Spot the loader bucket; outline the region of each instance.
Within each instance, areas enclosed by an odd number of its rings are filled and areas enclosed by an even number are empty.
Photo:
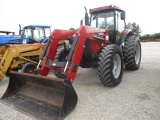
[[[71,83],[67,80],[55,78],[48,77],[39,75],[35,75],[26,73],[22,73],[18,72],[10,71],[10,78],[8,87],[6,91],[2,97],[1,100],[5,104],[14,106],[15,109],[22,112],[22,113],[27,114],[34,117],[39,119],[52,120],[61,120],[75,108],[77,103],[77,95]]]

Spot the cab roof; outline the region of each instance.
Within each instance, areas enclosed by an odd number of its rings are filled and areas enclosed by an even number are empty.
[[[90,9],[90,13],[99,12],[99,11],[108,10],[116,10],[123,11],[120,7],[112,5],[108,5],[110,6],[104,6],[96,8]]]
[[[50,28],[52,26],[46,25],[28,25],[23,28],[30,27],[41,27]]]

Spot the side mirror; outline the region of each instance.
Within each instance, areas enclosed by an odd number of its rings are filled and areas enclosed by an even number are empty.
[[[125,12],[121,12],[121,20],[125,20],[125,16],[126,18]]]

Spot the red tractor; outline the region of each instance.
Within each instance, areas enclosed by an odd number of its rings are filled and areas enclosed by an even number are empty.
[[[37,75],[33,74],[24,73],[20,73],[11,71],[10,74],[11,74],[8,88],[6,92],[3,96],[1,100],[5,103],[12,104],[17,108],[26,113],[37,117],[43,119],[58,119],[63,117],[72,111],[75,107],[77,103],[77,95],[73,88],[71,83],[73,82],[76,76],[79,66],[83,68],[98,68],[100,80],[104,86],[113,87],[117,86],[121,81],[123,71],[123,67],[129,70],[136,70],[139,68],[141,59],[141,45],[138,35],[133,34],[131,30],[127,28],[125,20],[125,11],[121,10],[119,7],[110,5],[112,6],[106,6],[93,9],[90,9],[90,19],[88,16],[87,9],[85,15],[85,25],[81,25],[77,31],[67,30],[63,30],[55,29],[50,35],[50,39],[47,44],[42,55],[39,64],[43,59],[43,63],[41,67],[38,64],[36,71],[38,71]],[[53,70],[55,75],[59,78],[44,77],[49,74],[50,70]],[[58,44],[61,39],[66,41],[60,45]],[[82,20],[80,24],[83,24]]]

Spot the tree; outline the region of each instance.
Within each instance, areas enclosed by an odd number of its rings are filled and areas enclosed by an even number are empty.
[[[76,29],[71,27],[69,30],[76,30]]]
[[[71,27],[69,30],[73,30],[77,31],[78,29],[79,28],[76,29]]]
[[[133,28],[132,31],[134,34],[140,35],[142,31],[141,30],[139,25],[134,22],[135,23],[132,23]]]
[[[155,39],[160,39],[160,33],[155,33],[154,36]]]

